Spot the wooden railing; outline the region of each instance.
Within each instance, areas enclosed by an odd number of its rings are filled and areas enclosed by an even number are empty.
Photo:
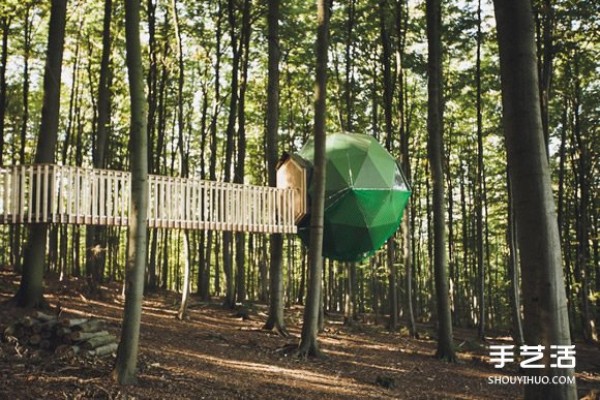
[[[103,225],[128,225],[131,185],[129,172],[54,165],[32,165],[0,168],[0,224],[43,223],[57,223]],[[297,231],[294,221],[294,190],[248,185],[206,181],[194,178],[180,178],[149,175],[149,197],[148,226],[160,228],[203,229],[272,233],[292,233]]]

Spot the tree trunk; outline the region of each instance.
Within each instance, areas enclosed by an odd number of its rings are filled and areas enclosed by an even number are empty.
[[[0,73],[0,140],[2,144],[0,148],[0,165],[4,165],[2,156],[5,142],[4,137],[4,122],[7,105],[6,98],[6,66],[8,55],[8,41],[10,29],[10,18],[4,17],[2,20],[3,31],[2,42],[2,53],[0,57],[1,66]],[[9,225],[10,255],[10,262],[14,271],[18,273],[22,272],[21,263],[21,225]],[[25,110],[28,102],[28,88],[29,84],[28,71],[28,55],[29,21],[28,12],[26,14],[24,34],[26,40],[25,43],[23,74],[23,99],[24,117],[26,117]],[[21,143],[21,152],[24,158],[25,143]],[[26,118],[22,120],[22,127],[26,127]],[[21,160],[21,166],[25,161]]]
[[[4,147],[5,143],[4,136],[4,123],[7,103],[6,96],[7,91],[6,88],[7,84],[6,79],[6,67],[8,56],[8,40],[11,21],[11,17],[3,16],[0,20],[0,25],[2,28],[2,36],[0,48],[0,166],[4,165],[3,160]]]
[[[345,54],[345,81],[344,96],[346,111],[346,120],[343,129],[348,132],[353,132],[353,92],[354,80],[353,57],[354,57],[353,34],[355,22],[355,4],[356,0],[350,0],[347,6],[348,17],[347,22],[347,32]]]
[[[345,277],[343,278],[344,286],[343,284],[344,302],[344,307],[343,312],[344,320],[344,325],[353,325],[354,321],[352,314],[353,293],[352,292],[352,279],[350,271],[350,263],[342,263],[343,266],[345,266]]]
[[[551,345],[571,346],[558,229],[550,177],[550,170],[546,155],[539,98],[533,16],[530,2],[515,2],[507,0],[494,0],[497,24],[503,103],[503,120],[505,132],[510,178],[512,189],[523,285],[525,343],[529,345],[542,345],[548,350]],[[577,399],[576,384],[559,385],[526,385],[525,390],[525,399]],[[546,368],[531,371],[540,375],[573,377],[573,368],[550,368],[549,354],[545,353]]]
[[[551,0],[543,0],[531,4],[537,4],[540,8],[535,14],[539,24],[538,31],[537,45],[539,84],[540,102],[542,121],[542,125],[547,157],[549,149],[549,105],[554,53],[553,35],[554,21],[554,10],[552,6]]]
[[[482,45],[481,16],[481,0],[479,0],[477,11],[477,44],[476,67],[475,79],[476,83],[477,146],[477,186],[475,190],[476,210],[477,253],[477,258],[478,304],[479,308],[478,327],[478,336],[480,340],[485,340],[486,311],[485,282],[486,269],[484,262],[483,214],[483,198],[484,194],[483,183],[484,176],[483,153],[483,130],[482,107],[481,70],[481,49]]]
[[[383,65],[383,101],[385,128],[385,146],[388,151],[392,152],[393,135],[392,116],[393,118],[392,107],[393,87],[391,69],[391,43],[388,30],[386,17],[389,13],[386,0],[379,3],[380,36],[383,49],[381,61]],[[392,331],[397,329],[398,323],[398,305],[397,298],[395,258],[395,245],[393,237],[387,241],[387,263],[388,269],[389,299],[390,317],[388,327]]]
[[[60,79],[62,67],[66,18],[67,0],[52,0],[46,63],[44,77],[44,97],[40,130],[36,151],[35,164],[54,164],[56,145],[58,134],[60,98]],[[16,305],[23,307],[40,307],[46,305],[43,296],[43,281],[48,224],[32,224],[30,236],[25,252],[23,271],[19,289],[14,298]],[[47,189],[41,187],[36,190]]]
[[[273,0],[268,3],[268,73],[267,102],[267,123],[266,134],[268,181],[269,186],[276,187],[276,166],[278,158],[279,92],[279,63],[280,59],[279,34],[279,14],[280,0]],[[282,335],[287,335],[284,318],[283,287],[283,268],[282,264],[283,238],[282,234],[271,234],[269,245],[270,256],[269,260],[270,266],[270,281],[269,316],[263,329],[274,329]]]
[[[427,121],[429,138],[428,143],[428,149],[433,185],[433,199],[432,203],[434,236],[433,262],[435,274],[435,289],[437,305],[438,333],[438,342],[436,357],[448,361],[455,361],[453,342],[448,277],[445,244],[444,176],[442,165],[443,155],[443,97],[441,23],[441,0],[427,0],[426,7],[428,46],[428,71],[429,75],[428,86],[428,117]]]
[[[307,269],[306,266],[307,262],[306,257],[306,248],[302,245],[301,252],[301,264],[300,279],[297,298],[297,303],[303,306],[304,302],[305,292]],[[333,283],[332,273],[330,272],[329,276],[328,295],[328,309],[331,310],[331,305],[333,296],[332,294],[333,292],[331,287]],[[328,270],[331,271],[331,268]]]
[[[397,275],[396,277],[395,254],[395,246],[394,237],[392,237],[387,241],[386,250],[387,248],[386,254],[388,274],[389,312],[390,316],[388,326],[389,331],[396,331],[398,327],[398,301],[396,285]]]
[[[210,152],[209,161],[209,179],[216,182],[217,146],[217,122],[220,106],[220,76],[222,19],[223,15],[221,1],[217,1],[216,27],[215,42],[214,83],[214,93],[211,120],[209,126],[210,139],[209,148]],[[218,247],[218,236],[214,234],[212,230],[206,232],[206,248],[200,250],[205,252],[205,265],[203,279],[203,283],[199,288],[202,299],[206,301],[210,299],[210,272],[213,249],[211,244],[215,243],[215,248]],[[218,262],[218,257],[216,257],[215,274],[215,291],[218,295],[220,288]]]
[[[96,136],[94,141],[93,156],[93,164],[94,168],[106,168],[106,154],[108,134],[110,127],[110,68],[111,36],[110,31],[112,11],[112,0],[105,0],[103,30],[103,43],[98,92],[98,114],[97,125],[95,130]],[[101,226],[95,226],[91,225],[87,226],[86,241],[86,269],[90,282],[90,287],[94,292],[98,284],[102,282],[104,274],[104,268],[106,260],[106,228]]]
[[[590,274],[589,261],[591,257],[589,245],[589,218],[590,192],[589,187],[592,180],[589,171],[589,150],[590,146],[581,130],[580,115],[580,100],[581,94],[577,55],[575,55],[574,88],[574,99],[573,110],[574,116],[573,133],[578,155],[576,176],[578,179],[578,186],[580,194],[576,217],[577,257],[576,264],[577,278],[580,284],[580,299],[582,315],[583,334],[586,341],[593,342],[598,341],[598,336],[592,311],[592,306],[589,299],[591,278]]]
[[[519,275],[519,268],[516,241],[516,230],[514,212],[514,206],[512,196],[509,174],[507,169],[508,214],[507,237],[508,248],[509,252],[508,257],[508,277],[510,281],[509,292],[509,299],[511,308],[512,330],[512,336],[516,344],[520,346],[524,344],[523,327],[521,317],[521,303]]]
[[[301,340],[298,351],[300,357],[319,356],[321,352],[318,345],[317,338],[321,300],[323,259],[322,254],[325,182],[325,149],[326,127],[326,95],[329,28],[328,3],[324,0],[317,0],[317,7],[316,74],[314,128],[314,167],[313,176],[314,194],[311,205],[309,255],[309,263],[310,267],[307,299],[303,317]]]
[[[184,276],[182,288],[182,294],[181,301],[177,316],[177,319],[182,320],[186,318],[189,299],[191,276],[190,247],[189,230],[183,230],[184,239],[183,248],[184,272]]]
[[[248,75],[248,67],[250,56],[249,52],[251,32],[251,24],[250,20],[251,4],[250,0],[244,0],[240,45],[242,49],[241,78],[239,94],[238,110],[237,153],[234,177],[234,182],[242,184],[244,183],[246,155],[246,139],[245,104]],[[236,295],[238,303],[246,300],[246,288],[245,281],[246,275],[245,264],[245,235],[242,231],[235,234],[235,242],[236,250],[235,254],[236,272]]]
[[[140,3],[135,0],[127,0],[125,4],[126,58],[129,80],[131,111],[130,142],[131,164],[131,210],[128,240],[128,251],[125,290],[125,302],[121,338],[118,349],[113,376],[118,383],[123,385],[136,383],[136,370],[142,309],[142,304],[147,245],[148,178],[148,158],[147,115],[142,66],[140,38]]]
[[[177,119],[178,141],[178,147],[180,159],[180,176],[187,179],[189,173],[188,161],[189,153],[186,148],[186,142],[184,138],[184,130],[185,126],[184,115],[184,100],[183,93],[185,72],[184,67],[183,45],[177,6],[177,0],[172,0],[170,5],[177,46],[178,78],[177,103]],[[184,276],[181,293],[182,293],[181,301],[177,316],[178,320],[183,320],[186,316],[189,297],[191,276],[190,245],[189,230],[184,230],[183,256],[184,264]]]
[[[279,155],[278,133],[279,129],[279,62],[281,55],[279,44],[279,0],[269,1],[269,7],[267,16],[268,32],[268,71],[267,94],[267,130],[266,134],[267,150],[267,171],[269,186],[277,187],[277,162]],[[270,288],[269,305],[269,316],[263,329],[274,329],[282,335],[287,336],[283,311],[284,304],[283,299],[283,235],[275,233],[269,239],[269,250],[270,254],[269,261]]]
[[[239,87],[239,78],[240,50],[238,46],[238,36],[236,32],[237,21],[236,16],[236,6],[233,0],[228,0],[228,8],[227,6],[230,33],[232,57],[231,76],[231,88],[228,120],[226,132],[227,137],[225,149],[224,176],[225,182],[231,182],[231,170],[233,159],[235,133],[235,124],[237,119]],[[224,306],[232,309],[235,305],[235,279],[233,267],[233,234],[227,231],[223,233],[223,268],[225,273],[226,283],[226,291],[225,295]]]
[[[147,95],[148,109],[147,131],[148,143],[148,165],[149,171],[157,173],[154,163],[153,145],[155,141],[156,127],[156,114],[158,102],[158,68],[156,38],[156,13],[157,1],[148,0],[146,5],[148,22],[148,53],[149,61],[147,79],[148,97]],[[153,248],[151,252],[155,252],[153,240],[152,244]],[[153,235],[156,235],[156,229],[154,229]],[[156,278],[149,277],[149,281]]]
[[[260,238],[259,249],[258,247],[257,252],[259,275],[259,289],[258,298],[259,302],[263,302],[266,303],[270,301],[269,296],[269,280],[268,267],[267,244],[267,240],[264,236]]]
[[[25,6],[24,37],[23,72],[23,106],[22,121],[20,135],[20,144],[19,161],[21,165],[26,164],[27,133],[29,118],[29,102],[30,76],[29,61],[31,54],[31,47],[33,24],[33,20],[30,16],[31,5],[27,4]]]

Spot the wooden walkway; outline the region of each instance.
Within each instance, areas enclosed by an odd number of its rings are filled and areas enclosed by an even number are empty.
[[[96,225],[128,225],[131,186],[129,172],[54,165],[29,165],[0,168],[0,224],[53,223]],[[295,223],[297,190],[290,188],[277,188],[208,181],[192,178],[183,178],[149,175],[149,204],[148,227],[272,233],[295,233],[297,229]]]

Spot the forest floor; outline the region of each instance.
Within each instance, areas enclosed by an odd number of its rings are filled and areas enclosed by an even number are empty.
[[[382,324],[365,321],[350,327],[343,326],[340,315],[328,315],[325,332],[318,337],[327,358],[302,360],[281,351],[299,343],[302,308],[297,306],[285,310],[291,337],[285,338],[260,329],[266,319],[266,305],[248,305],[249,320],[236,317],[234,311],[223,309],[217,302],[203,303],[192,297],[188,320],[176,320],[178,297],[172,293],[161,293],[145,297],[143,310],[137,386],[119,387],[110,378],[114,357],[95,359],[59,359],[52,354],[6,342],[0,343],[0,399],[287,399],[516,399],[522,397],[522,386],[489,384],[488,377],[499,375],[524,375],[514,366],[496,370],[489,362],[489,350],[476,340],[476,330],[455,330],[455,339],[458,346],[458,362],[452,365],[433,358],[436,346],[431,327],[420,325],[421,339],[412,339],[402,330],[390,334]],[[75,279],[63,282],[46,279],[46,298],[53,307],[60,303],[61,315],[105,318],[110,332],[119,335],[123,305],[118,284],[102,287],[102,300],[90,299],[84,294],[82,281]],[[600,397],[600,348],[577,343],[577,379],[580,398],[591,392]],[[19,278],[14,273],[0,270],[0,303],[8,300],[16,290]],[[1,331],[26,312],[3,305],[0,309],[0,327]],[[487,343],[508,342],[509,338],[493,337]]]

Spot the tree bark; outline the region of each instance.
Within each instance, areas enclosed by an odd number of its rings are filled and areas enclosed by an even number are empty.
[[[536,4],[541,8],[534,13],[538,24],[538,32],[537,43],[538,65],[540,101],[542,120],[542,125],[547,157],[549,150],[549,109],[550,93],[553,69],[554,47],[553,41],[554,19],[554,10],[550,0],[544,0],[531,4]]]
[[[585,136],[582,132],[580,119],[581,93],[578,63],[578,56],[575,54],[574,89],[574,99],[573,110],[574,116],[573,133],[578,155],[576,176],[578,181],[577,185],[580,193],[576,216],[577,257],[576,264],[577,278],[580,284],[580,300],[582,315],[583,334],[586,341],[593,342],[599,340],[592,311],[592,306],[589,299],[591,278],[590,273],[589,262],[591,257],[589,244],[590,238],[589,218],[590,192],[589,187],[592,180],[589,165],[589,150],[590,146]]]
[[[112,15],[112,0],[105,0],[103,28],[103,43],[98,90],[98,114],[97,125],[95,131],[96,136],[94,141],[93,156],[93,164],[94,168],[106,168],[106,154],[108,134],[110,127],[110,72],[111,35],[110,31]],[[106,227],[87,225],[86,242],[86,271],[87,271],[91,289],[95,292],[97,285],[103,281],[105,263],[106,261]]]
[[[448,268],[446,257],[445,242],[444,178],[442,165],[443,141],[443,98],[442,57],[441,30],[441,0],[426,0],[426,10],[428,45],[428,91],[429,95],[427,124],[429,137],[428,144],[428,154],[431,170],[433,199],[432,203],[434,236],[433,262],[435,275],[435,289],[437,305],[438,333],[438,342],[436,357],[451,362],[455,360],[453,341],[450,304],[449,299]]]
[[[353,106],[354,71],[353,64],[354,48],[353,44],[354,36],[355,16],[356,0],[350,0],[347,6],[348,17],[347,24],[347,33],[345,53],[345,81],[344,96],[346,111],[346,119],[344,129],[348,132],[353,132],[353,119],[354,115]]]
[[[486,272],[486,267],[484,263],[483,213],[484,180],[483,147],[483,130],[482,107],[481,68],[481,58],[482,36],[481,26],[482,22],[481,17],[481,0],[479,0],[477,11],[477,34],[476,71],[475,75],[476,87],[477,142],[477,182],[475,201],[476,199],[476,223],[477,243],[478,295],[479,316],[478,317],[478,336],[480,340],[485,340],[486,314],[485,280]]]
[[[238,35],[236,31],[237,22],[236,13],[237,8],[233,0],[228,0],[228,8],[227,6],[229,24],[232,56],[231,77],[231,88],[228,120],[226,132],[227,137],[225,148],[224,177],[225,182],[231,182],[231,168],[232,170],[235,133],[235,125],[237,117],[239,94],[239,68],[241,51],[238,46]],[[223,268],[225,273],[226,283],[226,290],[224,302],[224,306],[232,309],[235,305],[235,279],[233,267],[233,234],[226,230],[223,234],[222,250],[223,248]]]
[[[322,255],[323,235],[324,202],[325,186],[325,165],[326,111],[327,64],[328,60],[329,26],[328,4],[326,0],[317,0],[317,7],[316,74],[314,128],[314,164],[313,176],[314,194],[311,205],[309,255],[310,270],[308,284],[308,294],[304,312],[301,339],[298,352],[301,357],[321,355],[317,339],[321,301],[323,259]]]
[[[67,0],[52,0],[48,38],[47,55],[43,82],[44,96],[40,129],[36,151],[35,164],[54,164],[59,121],[60,89],[66,18]],[[24,252],[23,274],[21,280],[19,289],[14,298],[15,305],[23,307],[41,307],[46,305],[43,296],[43,281],[48,224],[32,224],[29,241]]]
[[[276,187],[276,168],[278,157],[279,95],[279,64],[281,56],[279,42],[279,16],[280,0],[269,1],[267,18],[268,28],[268,76],[267,99],[267,122],[266,133],[268,186]],[[284,318],[282,253],[283,253],[283,236],[279,234],[271,234],[269,241],[269,250],[270,254],[269,263],[270,286],[269,307],[269,316],[263,329],[274,329],[282,335],[287,335]]]
[[[513,200],[512,195],[510,181],[510,175],[507,169],[508,214],[507,237],[508,248],[509,252],[508,257],[508,275],[510,281],[509,292],[509,299],[511,307],[512,331],[512,336],[516,344],[520,346],[524,344],[524,339],[521,315],[521,303],[518,258],[516,240],[516,231]]]
[[[118,383],[124,385],[136,383],[136,370],[142,309],[142,304],[147,245],[148,178],[148,170],[147,103],[145,98],[139,27],[140,23],[140,5],[138,0],[126,0],[125,5],[126,58],[129,81],[131,112],[130,141],[131,163],[131,210],[128,240],[128,251],[125,290],[125,301],[121,339],[119,344],[113,377]]]
[[[344,325],[352,325],[358,320],[357,307],[357,285],[356,262],[347,262],[346,265],[347,276],[346,283],[346,296],[344,314]]]
[[[248,0],[244,0],[242,16],[242,27],[240,35],[241,57],[241,79],[239,91],[238,111],[237,150],[234,178],[234,182],[243,184],[245,175],[246,149],[246,115],[245,111],[246,93],[248,77],[248,68],[250,57],[249,51],[250,49],[251,27],[250,15],[251,9],[251,2]],[[236,232],[235,237],[235,242],[236,250],[235,254],[236,274],[236,294],[237,302],[244,302],[247,296],[245,283],[246,273],[245,234],[242,232]]]
[[[510,179],[513,197],[523,285],[524,329],[525,342],[529,345],[543,345],[547,350],[552,345],[571,345],[562,267],[562,261],[556,214],[544,141],[539,97],[533,15],[530,2],[519,2],[507,0],[495,0],[494,5],[496,16],[499,48],[503,106],[503,119],[506,141]],[[525,390],[525,399],[577,399],[576,384],[559,385],[526,385]],[[551,368],[548,352],[544,359],[547,368],[531,371],[540,375],[573,377],[574,371],[570,368]]]
[[[393,137],[392,112],[392,107],[393,87],[391,69],[391,43],[388,30],[386,16],[389,12],[386,1],[380,1],[379,5],[380,35],[383,51],[381,60],[383,67],[383,101],[385,128],[385,144],[388,151],[392,150]],[[398,323],[398,308],[396,280],[397,280],[395,263],[395,245],[393,237],[387,241],[387,263],[388,269],[389,299],[390,317],[388,327],[392,331],[397,329]]]
[[[7,104],[6,89],[7,84],[6,79],[6,67],[8,56],[8,41],[11,22],[11,18],[7,16],[3,16],[0,20],[0,25],[2,28],[2,36],[0,48],[0,166],[4,165],[3,160],[4,149],[5,141],[4,136],[5,116]]]

